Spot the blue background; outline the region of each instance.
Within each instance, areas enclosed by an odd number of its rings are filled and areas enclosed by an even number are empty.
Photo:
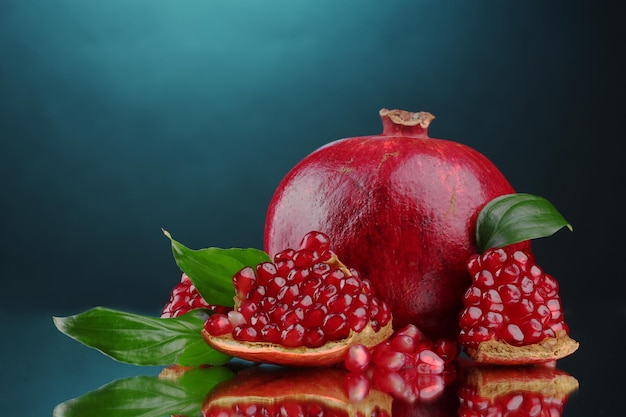
[[[564,231],[534,244],[539,263],[559,280],[566,313],[575,339],[595,339],[596,319],[625,318],[623,271],[618,265],[624,252],[624,221],[618,201],[622,196],[623,82],[623,7],[590,1],[461,1],[283,0],[191,1],[139,0],[0,0],[0,278],[0,316],[11,331],[32,326],[53,338],[55,348],[64,350],[48,316],[78,313],[95,305],[157,314],[180,276],[161,227],[190,247],[261,247],[265,209],[278,182],[298,160],[323,144],[340,138],[381,132],[378,110],[382,107],[431,112],[437,116],[430,129],[431,136],[456,140],[478,149],[497,164],[517,190],[541,195],[551,200],[574,226],[574,234]],[[37,334],[22,333],[2,349],[34,349]]]

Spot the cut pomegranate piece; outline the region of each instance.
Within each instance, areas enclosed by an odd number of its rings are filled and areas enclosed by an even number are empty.
[[[568,356],[578,348],[578,343],[569,337],[567,325],[564,320],[556,279],[544,272],[537,264],[530,250],[521,250],[513,246],[506,246],[502,248],[492,248],[481,254],[472,256],[467,263],[469,273],[474,278],[463,299],[464,307],[459,318],[461,329],[459,339],[469,357],[478,362],[498,364],[527,364],[548,362]]]
[[[233,281],[235,292],[235,306],[228,316],[233,329],[229,333],[224,314],[214,314],[207,319],[202,336],[208,344],[216,349],[242,359],[275,364],[303,366],[323,366],[343,361],[350,346],[356,344],[371,347],[388,338],[393,331],[391,314],[386,304],[373,296],[369,282],[341,263],[329,247],[330,239],[320,232],[311,232],[304,236],[299,250],[287,249],[275,255],[273,263],[264,262],[255,268],[247,267],[234,274]]]

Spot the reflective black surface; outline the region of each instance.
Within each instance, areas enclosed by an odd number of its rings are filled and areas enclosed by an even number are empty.
[[[0,378],[0,414],[9,416],[40,416],[51,415],[54,408],[59,404],[92,392],[115,381],[130,378],[131,383],[137,383],[139,375],[154,379],[163,371],[163,367],[140,367],[118,363],[96,351],[85,347],[57,331],[52,322],[52,315],[41,314],[14,316],[5,314],[0,317],[4,337],[0,348],[3,372]],[[625,365],[622,360],[623,354],[619,344],[621,335],[626,324],[626,305],[613,303],[592,303],[569,311],[571,335],[581,342],[581,347],[574,355],[558,362],[557,369],[570,375],[578,381],[579,389],[571,394],[565,404],[562,415],[566,417],[587,416],[622,416]],[[461,374],[447,389],[445,394],[437,397],[436,407],[431,403],[417,402],[410,405],[394,399],[394,411],[398,415],[422,415],[434,407],[439,409],[440,415],[449,415],[459,408],[458,389],[467,382]],[[186,389],[192,389],[197,402],[198,390],[202,391],[207,385],[194,386],[192,382]],[[153,398],[158,407],[160,400]],[[206,395],[210,394],[210,386],[206,391]]]

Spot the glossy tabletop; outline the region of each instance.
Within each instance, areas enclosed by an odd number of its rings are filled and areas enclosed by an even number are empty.
[[[0,345],[3,372],[0,378],[0,414],[10,416],[41,416],[52,415],[73,416],[87,411],[89,416],[160,416],[186,413],[188,417],[197,416],[203,403],[207,407],[209,396],[217,396],[224,388],[241,401],[256,395],[269,395],[271,403],[280,405],[280,396],[289,394],[303,405],[316,397],[313,386],[332,397],[345,380],[345,372],[334,370],[288,370],[259,377],[258,371],[250,372],[248,364],[234,362],[224,367],[188,371],[184,379],[177,375],[168,379],[158,376],[164,374],[164,367],[142,367],[120,363],[63,335],[54,327],[51,314],[0,315],[0,323],[4,331],[4,342]],[[570,313],[571,335],[582,343],[580,349],[571,356],[558,362],[555,370],[501,369],[479,371],[480,381],[492,381],[491,393],[477,391],[475,367],[461,366],[455,377],[445,383],[443,388],[435,381],[427,394],[429,381],[419,382],[425,390],[422,399],[389,398],[372,389],[363,401],[336,400],[351,403],[333,414],[359,411],[375,415],[383,411],[396,416],[450,416],[489,415],[469,413],[468,407],[476,407],[477,398],[508,395],[505,407],[514,408],[525,399],[528,408],[502,415],[529,416],[533,415],[592,416],[623,416],[624,363],[618,359],[623,356],[619,343],[619,334],[626,326],[626,312],[623,305],[612,303],[598,303]],[[518,381],[534,381],[534,401],[543,398],[542,406],[530,407],[532,395],[519,396],[523,387]],[[567,395],[555,399],[555,384],[562,386]],[[561,381],[546,384],[546,372]],[[535,414],[541,407],[552,410],[552,414]],[[581,317],[583,312],[593,312],[591,317]],[[233,390],[227,387],[235,384],[240,388]],[[293,397],[298,392],[310,395]],[[267,386],[258,392],[259,386]]]

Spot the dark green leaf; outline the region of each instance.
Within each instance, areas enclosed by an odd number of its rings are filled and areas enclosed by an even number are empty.
[[[549,201],[542,197],[529,194],[518,193],[498,197],[488,203],[479,214],[476,225],[476,238],[479,250],[481,253],[490,248],[501,247],[526,240],[550,236],[565,226],[572,231],[572,227],[567,221]]]
[[[263,251],[251,248],[245,249],[239,248],[223,249],[215,247],[197,250],[193,250],[174,240],[168,232],[164,230],[164,234],[170,239],[175,260],[180,269],[187,274],[200,294],[209,304],[225,306],[232,306],[234,293],[232,278],[235,273],[246,266],[255,266],[261,262],[270,260],[269,256]]]
[[[157,366],[175,364],[194,366],[206,364],[219,365],[227,362],[231,357],[209,347],[201,337],[204,319],[197,310],[176,318],[159,318],[123,312],[100,307],[97,307],[82,313],[67,317],[53,317],[54,323],[60,331],[87,346],[96,349],[118,361],[136,365]]]
[[[223,367],[212,367],[195,369],[188,371],[178,380],[163,379],[158,377],[140,376],[127,378],[116,381],[76,398],[57,405],[53,411],[53,417],[157,417],[175,415],[182,415],[191,417],[200,415],[202,403],[209,391],[216,385],[233,377],[235,372]]]

